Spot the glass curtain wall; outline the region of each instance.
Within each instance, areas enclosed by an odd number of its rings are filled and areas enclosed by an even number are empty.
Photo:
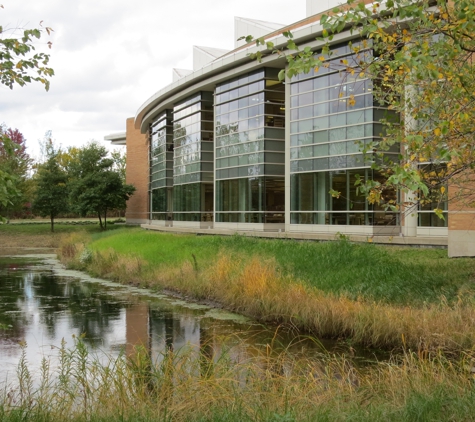
[[[285,86],[277,79],[278,69],[265,68],[255,72],[245,74],[221,84],[217,85],[215,98],[216,132],[216,222],[283,223],[285,202],[284,185],[285,163]]]
[[[214,170],[213,161],[213,94],[209,92],[200,92],[175,105],[173,112],[173,135],[174,147],[173,180],[174,189],[173,193],[174,221],[212,221],[213,215],[213,174]]]
[[[357,191],[355,184],[357,177],[364,179],[371,177],[377,179],[381,176],[369,169],[371,157],[362,153],[363,149],[383,134],[384,127],[379,121],[390,113],[384,108],[373,103],[372,85],[370,80],[361,76],[357,70],[353,76],[343,68],[341,63],[347,60],[350,65],[355,65],[367,55],[371,55],[372,51],[360,45],[360,52],[354,53],[347,44],[333,48],[324,65],[316,71],[312,70],[306,74],[301,74],[291,80],[290,91],[290,127],[291,224],[364,225],[394,225],[398,223],[398,215],[376,207],[371,207]],[[397,155],[400,147],[396,145],[387,153]],[[330,190],[337,191],[339,195],[330,195]]]
[[[173,137],[172,114],[171,110],[165,110],[154,120],[150,126],[150,174],[151,216],[151,220],[172,220],[172,200],[173,178]]]

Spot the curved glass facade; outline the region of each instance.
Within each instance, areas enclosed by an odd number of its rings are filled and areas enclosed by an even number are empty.
[[[213,221],[213,191],[214,169],[213,147],[214,143],[213,116],[213,94],[209,92],[200,92],[174,105],[173,114],[173,140],[174,144],[173,177],[174,192],[173,197],[173,205],[174,213],[172,218],[176,221]]]
[[[180,101],[167,105],[168,109],[160,111],[150,125],[150,177],[151,219],[171,222],[198,222],[201,227],[212,228],[215,221],[223,228],[238,228],[255,223],[258,230],[281,230],[286,222],[285,230],[323,232],[340,231],[339,226],[353,226],[345,232],[377,234],[379,228],[387,226],[391,229],[400,224],[399,214],[368,203],[357,189],[358,179],[383,181],[383,176],[372,169],[373,155],[370,146],[384,135],[382,120],[398,117],[374,101],[372,81],[357,71],[357,63],[373,54],[370,44],[360,43],[355,54],[356,43],[351,47],[347,45],[336,46],[322,60],[323,66],[284,82],[278,80],[279,68],[263,67],[251,72],[237,69],[225,70],[234,76],[203,84],[207,91],[198,91]],[[432,210],[436,205],[428,203],[418,209],[419,227],[443,226],[447,223],[435,217]],[[398,160],[399,146],[395,145],[384,154],[391,159]],[[385,191],[385,200],[396,199],[396,192]],[[354,68],[353,72],[346,71],[349,64]]]
[[[215,98],[216,132],[216,222],[284,223],[284,204],[285,200],[284,187],[285,163],[285,86],[277,78],[278,70],[266,68],[258,71],[246,74],[217,85]]]
[[[172,200],[173,174],[173,148],[174,150],[173,137],[172,114],[171,110],[165,110],[151,123],[149,136],[150,140],[150,166],[151,220],[172,220]]]
[[[355,184],[358,175],[363,179],[378,177],[370,170],[372,156],[362,154],[362,150],[380,137],[384,129],[379,119],[387,116],[388,111],[374,104],[372,92],[372,82],[357,71],[352,74],[345,71],[342,63],[355,65],[367,55],[373,54],[370,49],[353,52],[348,45],[334,47],[331,54],[320,68],[292,79],[290,87],[290,128],[291,224],[364,225],[398,225],[398,215],[370,207],[362,196],[357,195]],[[387,153],[397,155],[399,147],[397,145]],[[340,193],[331,195],[330,191]]]

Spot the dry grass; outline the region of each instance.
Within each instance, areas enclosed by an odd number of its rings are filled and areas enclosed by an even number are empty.
[[[398,360],[377,364],[369,368],[357,369],[349,359],[321,354],[320,359],[294,358],[284,352],[274,357],[260,356],[239,360],[234,359],[232,350],[209,357],[209,351],[200,352],[191,347],[175,351],[166,349],[153,363],[143,348],[136,349],[136,354],[127,358],[121,356],[104,364],[91,356],[80,339],[71,351],[63,346],[58,352],[61,364],[53,374],[46,363],[41,378],[33,387],[24,353],[18,368],[18,387],[0,394],[0,419],[6,421],[27,420],[17,417],[27,415],[28,421],[61,420],[93,421],[98,420],[143,421],[312,421],[316,420],[341,421],[350,419],[355,421],[446,420],[470,420],[475,410],[475,402],[472,397],[473,379],[471,372],[475,357],[471,354],[458,361],[450,362],[440,355],[423,359],[414,354],[406,353]]]
[[[475,307],[470,295],[450,305],[443,301],[419,307],[394,305],[360,298],[355,300],[344,295],[324,292],[280,273],[274,259],[270,258],[265,259],[223,251],[205,268],[198,269],[192,260],[184,262],[180,267],[149,268],[143,260],[132,255],[123,256],[110,250],[103,252],[95,252],[92,261],[82,266],[94,275],[153,288],[172,290],[199,300],[209,300],[220,303],[226,308],[268,323],[289,323],[293,326],[324,338],[349,338],[353,343],[387,349],[412,350],[422,355],[438,350],[448,353],[458,353],[475,348]],[[65,261],[70,263],[70,251],[64,245]],[[76,263],[81,255],[81,242],[74,257]]]

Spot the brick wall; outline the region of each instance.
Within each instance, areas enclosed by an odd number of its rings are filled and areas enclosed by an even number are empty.
[[[472,169],[455,178],[453,178],[449,187],[449,220],[448,253],[450,257],[471,256],[475,256],[475,179]]]
[[[128,223],[144,223],[148,221],[149,200],[148,195],[149,175],[148,140],[148,136],[142,133],[134,127],[134,118],[128,118],[126,125],[126,146],[127,150],[126,169],[126,183],[134,185],[136,189],[135,193],[129,200],[127,204],[126,219]]]

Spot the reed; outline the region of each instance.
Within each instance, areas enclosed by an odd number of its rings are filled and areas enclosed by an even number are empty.
[[[211,356],[191,346],[176,351],[168,349],[152,359],[142,347],[136,347],[134,355],[100,360],[87,349],[81,339],[77,339],[71,350],[64,345],[58,350],[58,367],[50,366],[46,361],[39,380],[32,383],[24,355],[20,361],[16,384],[8,387],[0,396],[0,420],[7,422],[23,420],[34,421],[310,421],[318,420],[341,421],[350,419],[355,421],[446,420],[471,420],[475,407],[473,396],[473,367],[475,356],[471,353],[456,361],[449,361],[441,354],[422,358],[413,353],[406,353],[397,359],[363,368],[355,367],[351,360],[342,356],[323,354],[316,359],[290,357],[285,351],[276,356],[266,354],[239,360],[233,358],[232,348]]]
[[[423,272],[433,273],[449,261],[442,258],[439,252],[410,250],[414,256],[406,256],[404,261],[398,260],[398,252],[370,245],[353,245],[345,241],[320,244],[248,239],[237,236],[230,238],[164,235],[129,231],[112,236],[105,236],[87,245],[94,257],[88,262],[80,263],[82,254],[80,245],[75,258],[71,262],[68,254],[65,259],[70,265],[84,269],[95,275],[152,288],[177,292],[199,300],[209,300],[217,302],[228,309],[247,315],[266,323],[286,323],[320,337],[346,338],[355,343],[387,349],[410,350],[422,353],[437,350],[458,354],[475,346],[475,317],[474,294],[468,286],[470,278],[465,274],[469,269],[474,270],[472,260],[452,260],[449,264],[458,268],[458,277],[443,284],[438,280],[425,284]],[[312,269],[312,277],[301,269],[301,259],[306,259]],[[348,287],[340,280],[332,287],[330,282],[338,276],[344,276]],[[311,261],[310,252],[318,257],[319,272]],[[410,282],[400,282],[405,277],[411,277]],[[167,258],[176,251],[174,260]],[[348,271],[355,276],[349,280]],[[355,271],[360,264],[364,269]],[[387,295],[386,288],[394,293]],[[385,278],[384,284],[379,278]]]

